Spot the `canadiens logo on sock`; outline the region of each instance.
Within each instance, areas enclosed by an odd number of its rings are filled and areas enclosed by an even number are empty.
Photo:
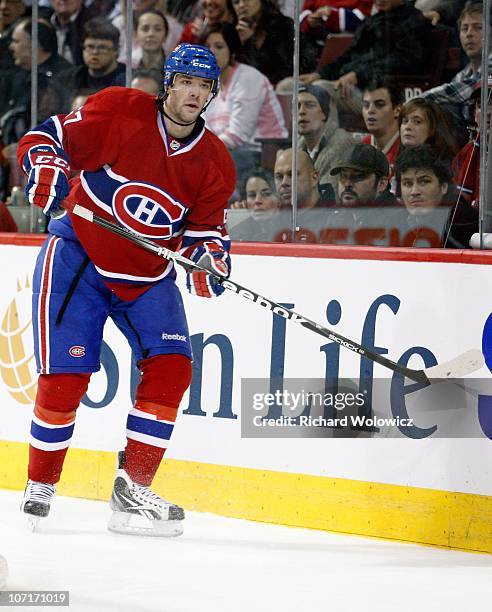
[[[85,346],[75,345],[71,347],[70,348],[68,352],[69,352],[70,356],[77,358],[80,358],[85,356],[86,352]]]

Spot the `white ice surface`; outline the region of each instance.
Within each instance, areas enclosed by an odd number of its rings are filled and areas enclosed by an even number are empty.
[[[28,531],[25,516],[18,511],[21,492],[0,491],[0,553],[7,558],[10,574],[7,586],[8,590],[70,590],[70,604],[69,611],[126,612],[316,612],[320,611],[339,612],[476,612],[492,610],[492,556],[454,551],[224,518],[213,515],[188,512],[184,536],[174,539],[114,535],[105,530],[110,511],[107,503],[58,497],[40,532],[33,534]]]

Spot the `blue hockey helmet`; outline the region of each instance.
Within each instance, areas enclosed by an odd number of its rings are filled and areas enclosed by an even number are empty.
[[[164,92],[171,85],[176,74],[182,74],[208,79],[212,81],[211,93],[213,97],[218,93],[220,70],[214,54],[209,48],[199,45],[195,45],[186,43],[182,43],[175,48],[169,55],[164,65]]]

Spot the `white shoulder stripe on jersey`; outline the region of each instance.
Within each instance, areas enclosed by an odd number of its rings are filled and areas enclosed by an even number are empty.
[[[60,122],[60,121],[56,115],[50,117],[54,124],[60,144],[60,147],[64,148],[63,147],[63,128]]]
[[[94,203],[112,216],[113,216],[113,211],[111,207],[106,204],[95,195],[91,190],[85,178],[85,171],[80,172],[80,180],[84,191],[87,195]]]
[[[62,146],[60,142],[55,139],[52,135],[47,132],[39,130],[30,130],[26,135],[26,136],[31,135],[41,135],[46,137],[52,140],[56,145],[60,147]],[[41,142],[34,146],[39,146],[39,144],[43,144]]]

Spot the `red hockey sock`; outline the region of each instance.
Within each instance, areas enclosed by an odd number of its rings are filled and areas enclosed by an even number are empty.
[[[87,389],[90,377],[89,372],[79,374],[52,374],[39,376],[33,423],[31,427],[31,443],[29,449],[29,455],[28,478],[35,481],[54,484],[59,481],[64,461],[70,442],[77,408]]]
[[[30,444],[29,449],[29,457],[28,478],[31,480],[45,483],[56,484],[60,479],[64,461],[68,448],[52,451],[45,451],[34,447]]]
[[[125,460],[124,469],[133,481],[144,486],[150,486],[160,464],[165,452],[164,448],[153,446],[131,439],[127,439],[127,445],[125,451]]]
[[[138,363],[143,377],[137,389],[134,410],[130,412],[127,428],[127,445],[125,451],[125,470],[133,481],[144,486],[150,486],[163,457],[172,432],[181,399],[191,380],[191,362],[186,356],[178,354],[155,355]]]

